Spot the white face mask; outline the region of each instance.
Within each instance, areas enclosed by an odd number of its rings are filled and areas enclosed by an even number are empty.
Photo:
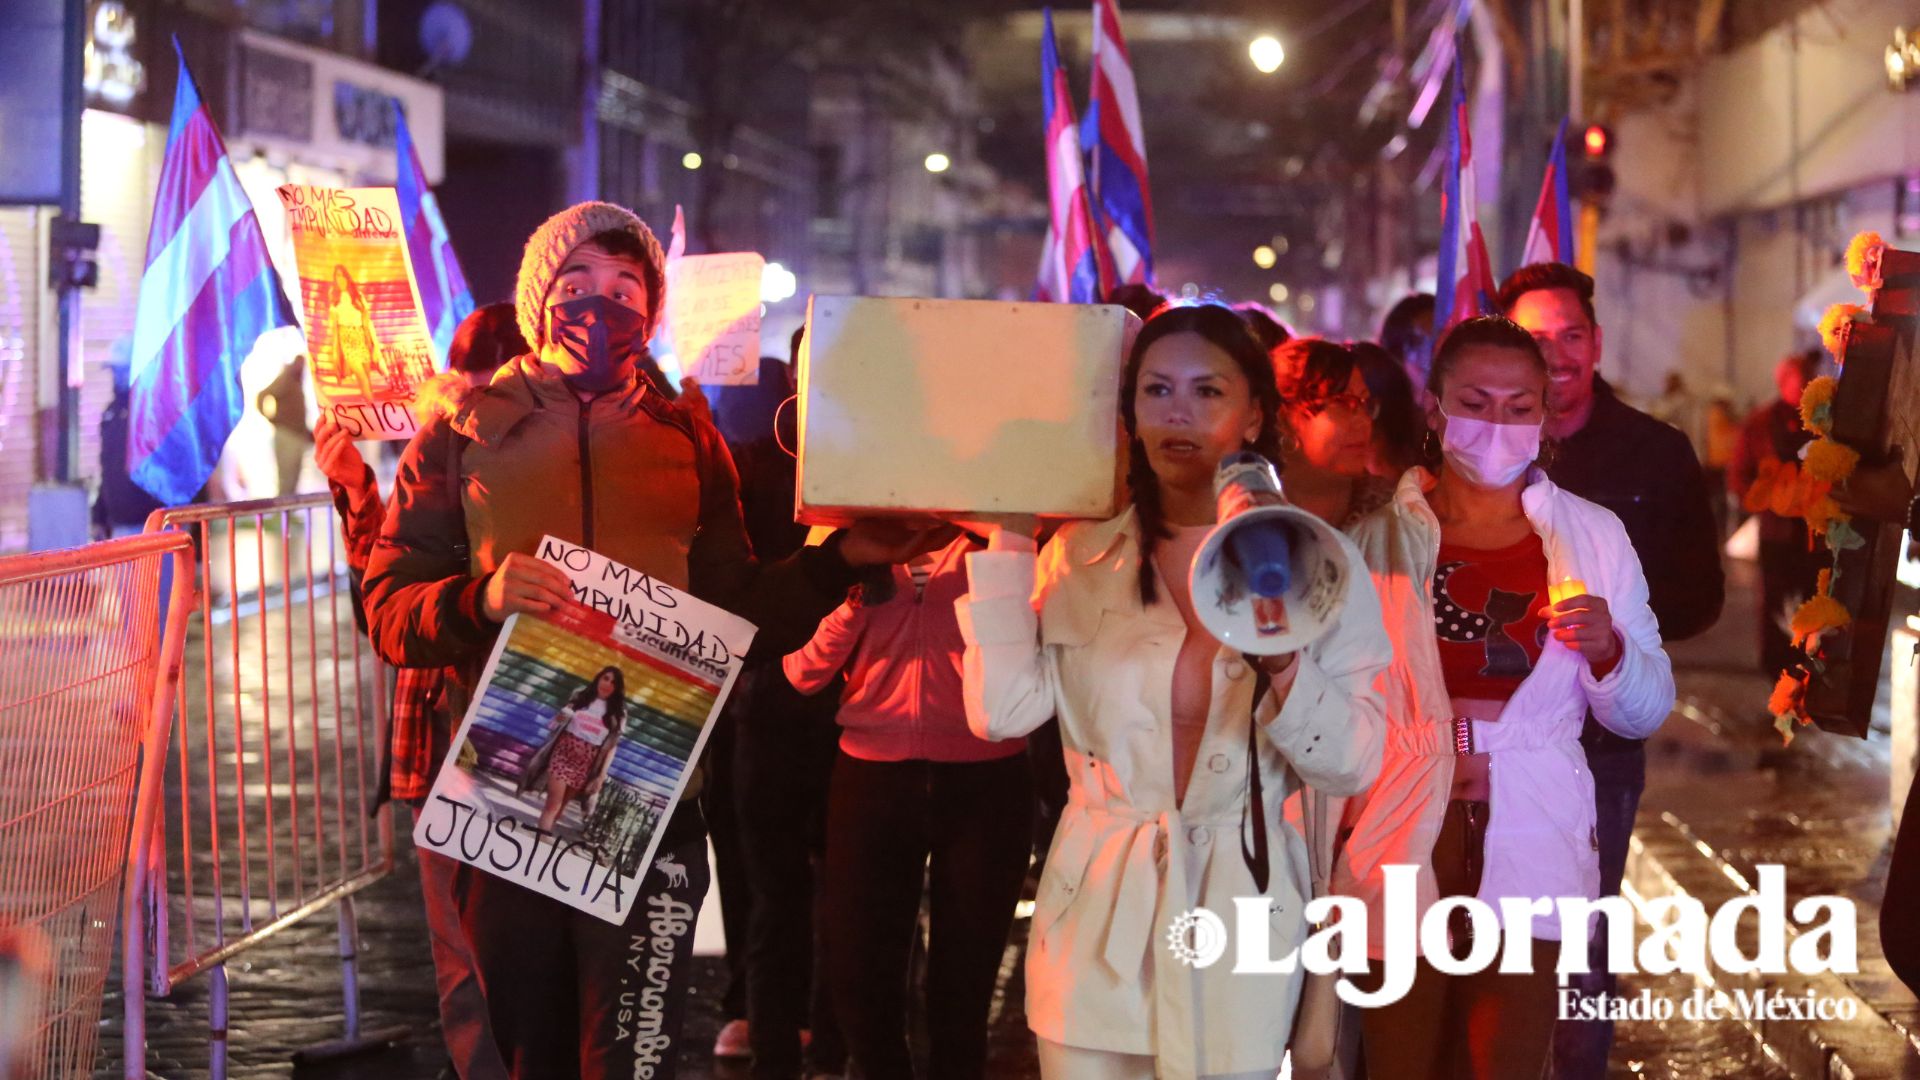
[[[1470,483],[1483,488],[1503,488],[1520,477],[1539,455],[1543,427],[1538,424],[1497,424],[1482,420],[1452,416],[1443,412],[1447,421],[1441,441],[1445,460]]]

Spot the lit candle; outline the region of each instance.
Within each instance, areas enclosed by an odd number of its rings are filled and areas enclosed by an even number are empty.
[[[1572,577],[1567,577],[1558,582],[1549,585],[1549,598],[1551,603],[1556,606],[1568,599],[1587,594],[1587,587],[1583,580]]]

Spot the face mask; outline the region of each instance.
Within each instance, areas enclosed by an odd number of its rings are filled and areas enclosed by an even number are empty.
[[[1497,424],[1477,419],[1457,417],[1442,413],[1448,420],[1441,440],[1444,457],[1470,484],[1485,488],[1502,488],[1519,478],[1539,455],[1543,428],[1538,424]]]
[[[591,392],[610,389],[620,384],[628,375],[636,355],[646,344],[641,339],[646,320],[640,313],[609,297],[592,295],[548,306],[547,337],[584,366],[584,370],[564,377],[571,387]]]

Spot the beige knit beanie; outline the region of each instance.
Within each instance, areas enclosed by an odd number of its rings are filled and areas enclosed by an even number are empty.
[[[650,339],[665,306],[664,253],[655,235],[636,214],[624,207],[602,201],[581,202],[554,215],[536,229],[527,242],[517,280],[515,300],[517,325],[530,346],[538,350],[544,339],[546,298],[567,257],[583,242],[603,232],[618,231],[633,234],[644,252],[643,277],[650,295],[649,311],[643,340]]]

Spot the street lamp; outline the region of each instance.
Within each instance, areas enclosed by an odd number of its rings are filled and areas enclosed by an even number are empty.
[[[702,167],[703,161],[702,156],[696,151],[689,151],[682,156],[681,162],[684,168],[690,170],[697,170]]]
[[[1277,254],[1273,247],[1263,244],[1258,246],[1253,250],[1252,257],[1257,267],[1263,270],[1270,269],[1274,266],[1277,260]]]
[[[1270,299],[1277,304],[1287,303],[1290,293],[1288,286],[1283,283],[1277,282],[1270,286],[1269,293]]]
[[[951,167],[951,160],[946,154],[938,152],[928,153],[924,161],[924,167],[928,172],[936,174],[943,173]]]
[[[769,262],[764,265],[761,287],[761,298],[764,303],[776,303],[792,297],[797,290],[797,277],[779,262]]]
[[[1285,58],[1285,51],[1278,39],[1271,35],[1263,35],[1254,39],[1249,45],[1249,55],[1256,69],[1263,74],[1272,74],[1280,68]]]

